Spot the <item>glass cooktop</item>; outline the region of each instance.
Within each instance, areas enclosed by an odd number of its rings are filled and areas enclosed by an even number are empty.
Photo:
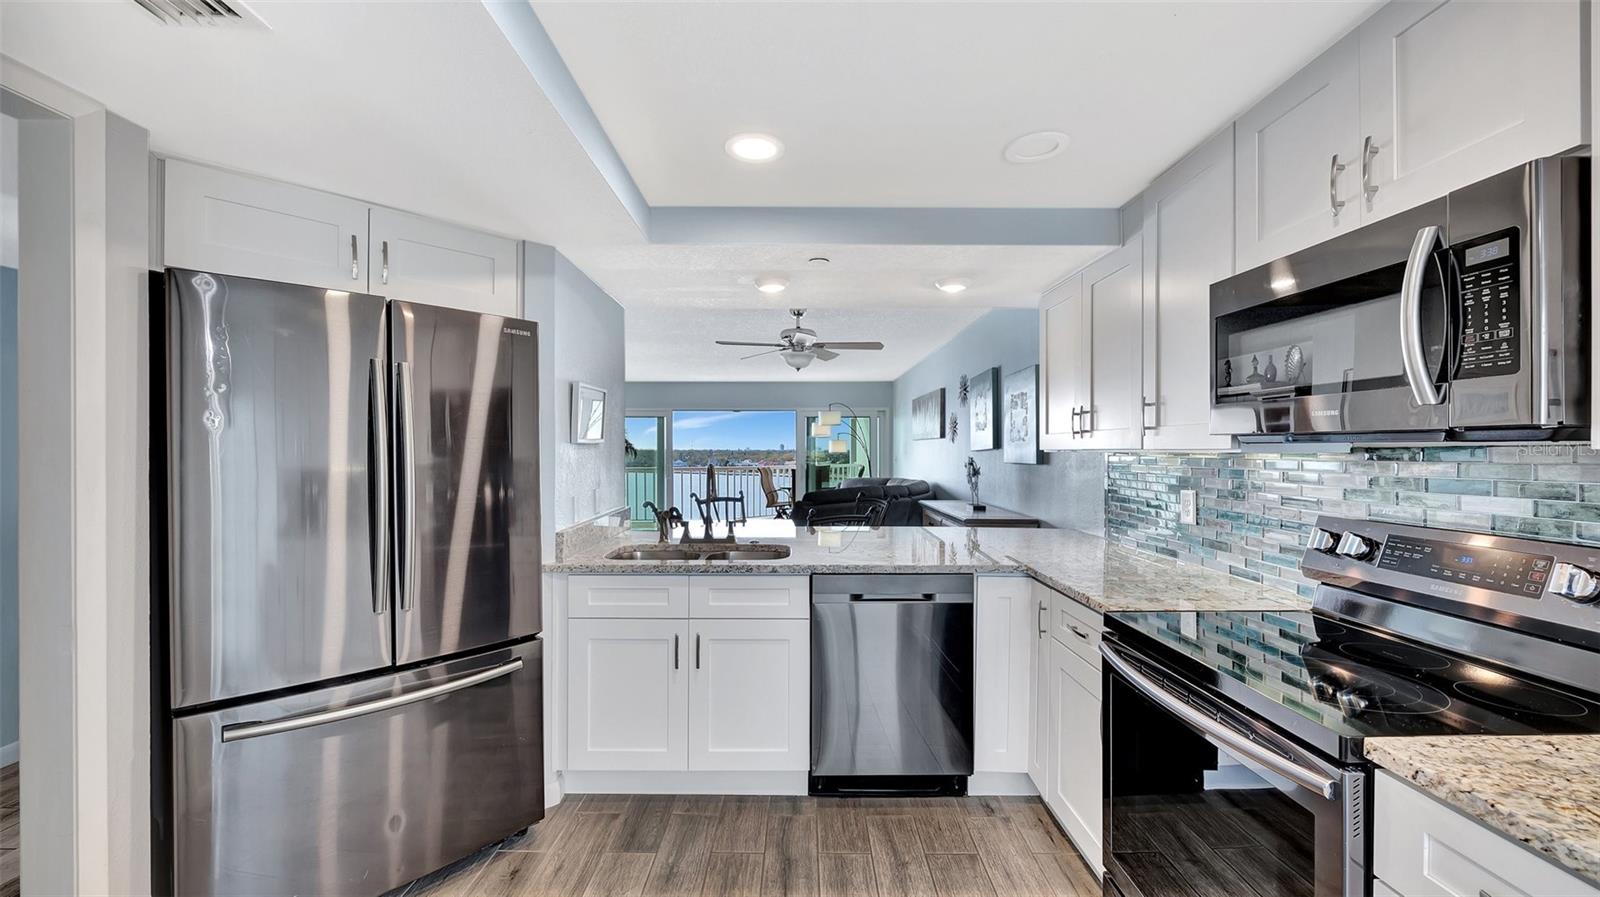
[[[1330,735],[1338,738],[1338,754],[1359,757],[1359,741],[1365,737],[1460,734],[1555,734],[1600,732],[1600,706],[1596,696],[1545,683],[1360,626],[1311,613],[1232,612],[1110,613],[1107,623],[1117,639],[1152,659],[1220,692],[1331,752]]]

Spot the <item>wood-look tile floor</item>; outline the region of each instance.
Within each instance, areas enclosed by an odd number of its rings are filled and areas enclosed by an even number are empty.
[[[0,897],[17,897],[20,893],[20,828],[19,767],[14,763],[0,768]]]
[[[1087,897],[1101,894],[1100,885],[1036,798],[844,798],[636,795],[571,795],[524,835],[493,846],[393,893],[411,897],[761,897],[772,894],[829,897]]]

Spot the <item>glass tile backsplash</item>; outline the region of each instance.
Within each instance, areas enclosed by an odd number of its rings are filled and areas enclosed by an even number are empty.
[[[1306,534],[1320,513],[1600,545],[1600,452],[1588,445],[1531,444],[1506,446],[1377,447],[1336,454],[1274,453],[1112,453],[1107,457],[1106,535],[1115,542],[1308,595],[1312,584],[1297,572]],[[1180,523],[1180,491],[1193,488],[1199,500],[1195,525]]]

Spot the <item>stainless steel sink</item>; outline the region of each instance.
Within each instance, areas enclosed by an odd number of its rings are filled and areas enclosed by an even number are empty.
[[[783,545],[766,545],[749,544],[726,547],[697,547],[660,545],[628,546],[616,549],[606,555],[606,559],[638,561],[712,560],[739,560],[748,561],[780,559],[790,556],[790,547]]]
[[[619,560],[647,561],[698,560],[703,553],[697,550],[674,547],[634,547],[630,546],[613,550],[606,555],[606,559]]]
[[[780,559],[789,557],[791,552],[789,546],[779,545],[765,545],[757,546],[753,545],[732,549],[710,551],[702,554],[701,560],[742,560],[747,561]]]

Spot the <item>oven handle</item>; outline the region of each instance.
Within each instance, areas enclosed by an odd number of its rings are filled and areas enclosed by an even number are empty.
[[[1401,288],[1401,353],[1405,376],[1417,405],[1439,405],[1442,401],[1442,396],[1427,368],[1421,323],[1423,286],[1427,267],[1432,261],[1435,250],[1441,243],[1440,228],[1434,224],[1417,230],[1404,271]]]
[[[1186,703],[1137,670],[1117,653],[1110,643],[1102,642],[1100,652],[1113,670],[1153,702],[1208,738],[1217,741],[1227,748],[1320,795],[1327,800],[1334,800],[1339,794],[1339,780],[1316,770],[1298,765],[1261,746]]]

